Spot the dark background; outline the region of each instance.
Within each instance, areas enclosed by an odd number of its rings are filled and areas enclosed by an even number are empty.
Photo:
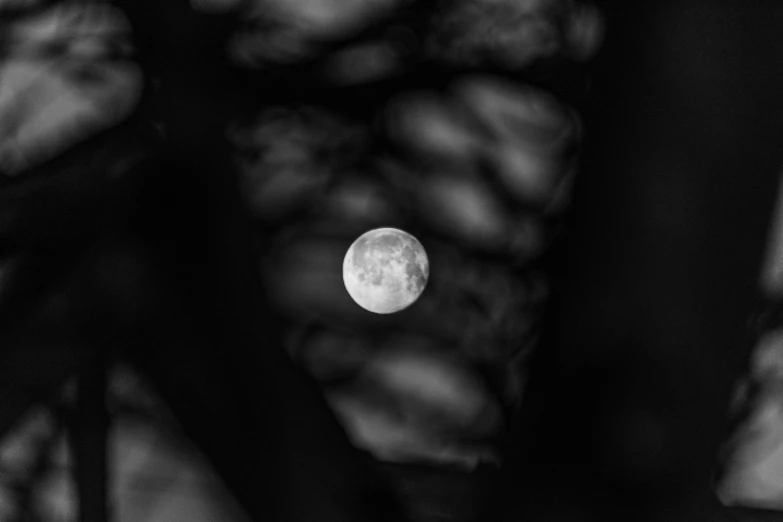
[[[590,98],[569,94],[586,118],[586,147],[565,243],[550,257],[556,292],[523,410],[507,442],[510,464],[487,492],[477,520],[711,520],[732,519],[713,496],[711,480],[734,381],[748,358],[747,321],[756,303],[757,278],[779,175],[783,122],[782,7],[774,2],[717,2],[607,3],[608,39],[595,67]],[[79,371],[84,387],[100,386],[105,346],[114,346],[147,374],[173,409],[188,436],[202,448],[244,508],[259,521],[273,513],[276,520],[377,520],[396,509],[370,459],[353,450],[310,381],[289,365],[282,350],[256,350],[257,345],[278,343],[276,312],[267,305],[255,262],[265,253],[256,228],[244,213],[222,128],[228,118],[264,100],[293,95],[290,78],[299,78],[294,95],[319,97],[359,108],[379,92],[320,92],[304,70],[290,72],[278,85],[275,74],[244,74],[225,64],[220,44],[235,23],[231,15],[198,15],[183,1],[118,3],[129,15],[139,40],[139,62],[161,85],[148,84],[139,110],[125,123],[37,168],[33,174],[0,184],[0,249],[22,266],[4,297],[0,328],[2,355],[0,432],[7,430],[25,409],[69,375]],[[548,63],[534,78],[568,98],[571,68]],[[81,477],[102,479],[102,462],[89,459],[105,440],[83,441]],[[97,273],[131,297],[108,309],[102,305]],[[100,520],[103,508],[97,491],[81,490],[84,522]],[[100,175],[113,161],[112,151],[138,162],[128,175],[110,178]],[[82,421],[102,424],[101,405],[84,405]],[[146,121],[164,121],[168,133],[162,143]],[[272,485],[259,469],[280,477]]]

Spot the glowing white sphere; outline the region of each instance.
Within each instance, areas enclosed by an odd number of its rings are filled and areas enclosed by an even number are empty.
[[[395,228],[379,228],[364,233],[351,245],[345,256],[343,266],[343,278],[346,289],[355,302],[368,311],[380,314],[390,314],[407,308],[419,298],[427,283],[429,272],[429,262],[426,252],[420,242],[411,234]]]

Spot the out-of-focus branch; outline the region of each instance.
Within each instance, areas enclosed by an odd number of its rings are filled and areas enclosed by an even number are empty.
[[[106,356],[98,356],[92,362],[77,378],[77,397],[70,424],[71,446],[74,455],[76,487],[79,507],[79,522],[105,522],[109,521],[107,504],[109,490],[107,461],[109,420],[106,402],[107,386]]]

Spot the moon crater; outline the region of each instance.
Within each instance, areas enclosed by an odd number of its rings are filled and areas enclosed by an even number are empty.
[[[429,273],[429,262],[426,252],[420,242],[411,234],[395,228],[380,228],[366,232],[353,243],[346,253],[343,264],[343,277],[346,289],[355,302],[368,311],[381,314],[390,314],[407,308],[417,300],[426,287]]]

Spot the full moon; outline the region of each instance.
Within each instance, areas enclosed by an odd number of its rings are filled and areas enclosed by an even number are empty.
[[[343,264],[343,278],[346,289],[355,302],[368,311],[380,314],[390,314],[407,308],[417,300],[427,284],[429,272],[429,262],[426,252],[420,242],[411,234],[395,228],[379,228],[364,233],[353,243],[346,253]]]

